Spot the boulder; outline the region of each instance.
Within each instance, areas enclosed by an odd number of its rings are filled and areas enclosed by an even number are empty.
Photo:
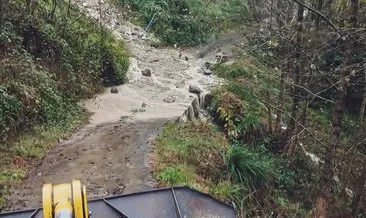
[[[188,120],[189,121],[193,121],[194,119],[194,110],[191,104],[186,111],[186,116]]]
[[[200,107],[198,98],[195,98],[193,102],[192,103],[192,107],[194,112],[194,116],[195,118],[199,118],[200,111]]]
[[[189,92],[197,94],[199,94],[203,91],[196,85],[190,85],[189,88]]]
[[[116,87],[112,87],[110,91],[111,93],[116,94],[119,92],[118,88]]]
[[[149,78],[152,74],[150,69],[144,69],[146,70],[142,70],[141,72],[143,76],[148,76]]]

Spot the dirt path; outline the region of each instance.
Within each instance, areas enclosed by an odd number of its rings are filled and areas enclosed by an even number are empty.
[[[127,193],[151,189],[154,184],[150,175],[149,156],[152,150],[151,139],[155,137],[166,121],[172,120],[181,116],[196,96],[188,92],[188,84],[195,84],[206,90],[218,81],[215,77],[198,73],[200,64],[189,54],[183,54],[183,58],[179,59],[179,51],[175,49],[164,48],[160,49],[150,45],[155,39],[151,36],[137,36],[143,33],[142,29],[135,26],[121,19],[119,9],[105,2],[102,6],[103,16],[103,23],[112,30],[116,36],[126,41],[127,46],[131,52],[130,65],[128,72],[129,83],[118,87],[119,94],[112,94],[109,89],[104,93],[83,103],[85,107],[93,113],[89,124],[77,132],[68,140],[57,145],[40,164],[30,171],[23,185],[12,191],[9,200],[10,209],[15,210],[41,206],[41,188],[43,183],[53,183],[68,182],[74,179],[80,179],[86,184],[90,198],[121,193]],[[96,0],[82,0],[77,4],[87,11],[91,17],[99,20],[99,6]],[[152,72],[152,77],[146,77],[141,74],[141,70],[149,68]],[[184,61],[184,56],[188,56],[188,61]]]

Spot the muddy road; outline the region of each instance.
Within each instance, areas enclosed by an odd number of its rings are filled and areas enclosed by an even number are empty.
[[[87,186],[89,198],[101,197],[115,194],[128,193],[150,189],[154,186],[151,174],[150,161],[149,157],[153,149],[151,142],[166,122],[175,120],[182,115],[187,108],[197,96],[188,92],[188,86],[192,84],[198,86],[205,92],[220,81],[213,76],[206,76],[199,72],[201,61],[195,58],[191,52],[184,52],[176,48],[157,48],[152,45],[157,42],[152,35],[146,33],[140,28],[122,19],[120,9],[106,2],[100,5],[94,0],[81,0],[77,4],[93,18],[110,28],[117,37],[125,41],[131,55],[129,69],[127,74],[129,81],[128,83],[117,87],[118,94],[110,93],[110,89],[92,99],[82,102],[83,106],[93,113],[88,124],[75,133],[67,140],[56,145],[37,166],[30,170],[23,184],[13,190],[8,199],[11,210],[23,209],[41,206],[41,188],[44,183],[56,183],[69,182],[73,179],[79,179]],[[142,75],[141,71],[149,68],[153,75],[149,76]]]
[[[123,123],[98,126],[92,129],[84,129],[76,134],[67,141],[56,146],[47,156],[44,160],[29,173],[28,178],[23,186],[15,190],[10,199],[11,208],[15,210],[27,208],[39,207],[41,203],[42,184],[50,182],[55,183],[69,182],[73,179],[81,179],[86,186],[89,198],[93,198],[152,189],[154,185],[150,172],[149,157],[152,151],[152,140],[167,120],[166,119],[138,122],[131,122],[127,121]]]

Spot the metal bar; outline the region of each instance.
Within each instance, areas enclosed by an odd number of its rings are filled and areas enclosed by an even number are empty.
[[[172,193],[174,200],[175,205],[177,212],[178,218],[182,218],[181,212],[179,206],[175,193],[174,188],[171,188]]]
[[[39,209],[38,207],[31,215],[30,218],[34,218],[37,213],[38,213]]]
[[[105,199],[103,199],[104,203],[105,203],[111,208],[119,215],[123,217],[121,218],[129,218],[128,216],[123,213],[123,212],[119,210]]]

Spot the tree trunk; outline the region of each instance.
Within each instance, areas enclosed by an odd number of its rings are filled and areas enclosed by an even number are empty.
[[[302,42],[303,21],[304,7],[300,4],[299,7],[297,14],[297,25],[298,25],[296,42],[298,47],[296,54],[296,62],[294,72],[294,85],[295,83],[294,89],[292,107],[291,111],[291,115],[293,119],[290,119],[290,124],[289,122],[288,128],[290,132],[295,129],[295,127],[296,123],[294,119],[297,119],[298,112],[299,106],[299,100],[300,91],[298,86],[300,85],[300,81],[301,61],[301,53],[299,49],[301,48]]]
[[[31,10],[31,0],[26,0],[26,15],[29,15]]]
[[[357,190],[355,190],[355,196],[353,200],[351,205],[352,211],[353,216],[356,217],[358,216],[360,203],[365,190],[366,178],[366,168],[364,167],[361,174],[359,178],[358,177],[359,184],[357,188]]]
[[[349,20],[350,24],[354,27],[357,27],[358,18],[359,4],[359,0],[351,0],[351,3],[349,13],[350,13],[349,16]]]
[[[317,30],[319,30],[320,16],[321,15],[317,14],[316,17],[315,25]],[[322,12],[323,0],[318,0],[317,10],[320,12]]]
[[[360,110],[359,119],[359,125],[360,127],[363,121],[365,111],[366,103],[366,85],[364,87],[363,94],[363,98]],[[366,70],[364,70],[365,82],[366,83]],[[366,67],[366,64],[364,64],[364,67]]]
[[[286,74],[283,70],[280,77],[279,98],[279,102],[278,109],[276,113],[276,119],[275,130],[276,132],[280,132],[281,130],[282,117],[282,113],[285,102],[284,94],[286,87],[285,89],[285,84]]]
[[[268,122],[268,132],[271,133],[273,132],[273,128],[271,127],[273,127],[272,118],[272,113],[271,106],[269,105],[267,106]],[[268,90],[266,93],[268,102],[270,102],[270,94]]]

